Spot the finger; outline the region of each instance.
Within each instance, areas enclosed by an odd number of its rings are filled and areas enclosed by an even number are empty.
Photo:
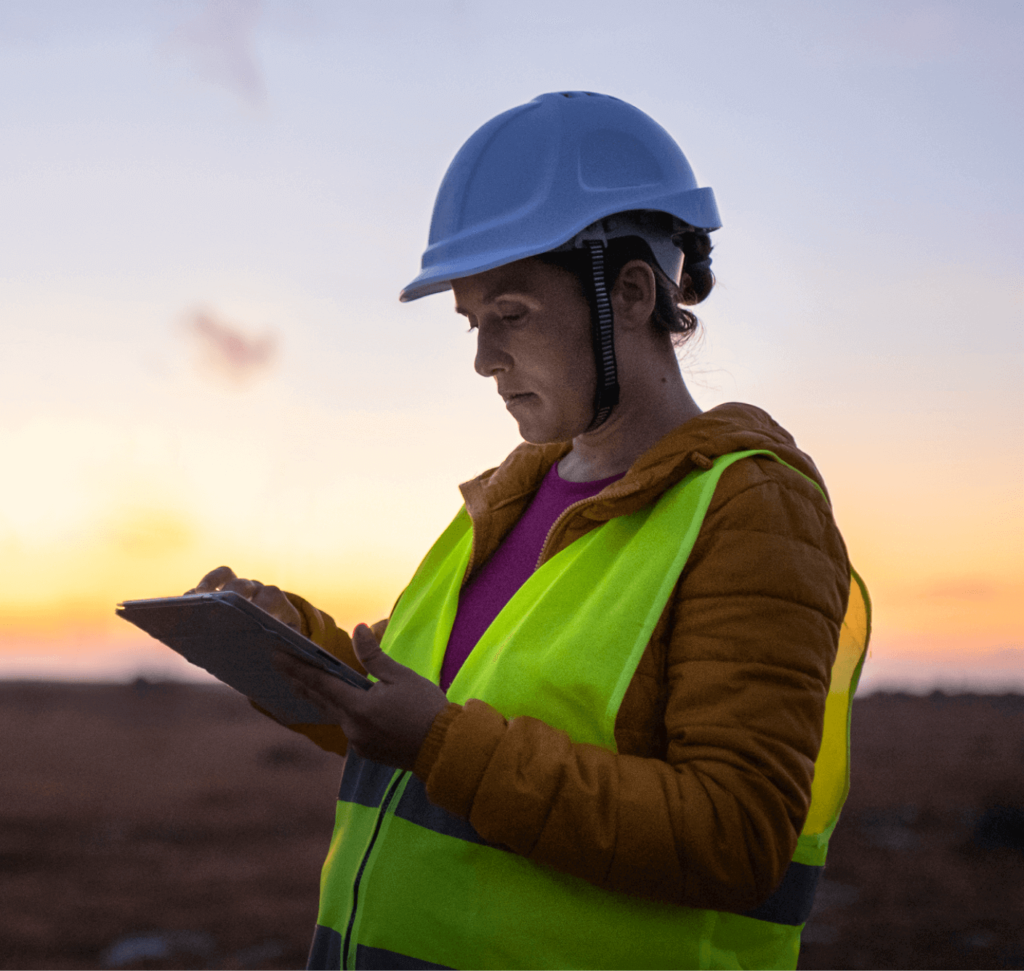
[[[271,662],[275,669],[286,675],[292,680],[307,684],[318,683],[317,676],[321,673],[317,667],[308,661],[282,649],[273,651]]]
[[[376,637],[367,625],[359,623],[353,632],[353,644],[357,657],[367,671],[379,680],[390,681],[400,672],[407,669],[395,661],[382,651]]]
[[[278,587],[269,585],[261,585],[255,592],[251,599],[254,604],[295,630],[301,630],[301,616],[298,611],[287,597]]]
[[[353,703],[358,704],[363,693],[360,689],[353,688],[307,661],[280,649],[273,654],[272,663],[275,669],[287,679],[296,693],[315,704],[323,711],[335,710],[339,708],[346,709]]]
[[[224,591],[234,592],[251,601],[254,597],[263,586],[259,581],[237,577],[224,582],[221,588]]]
[[[211,571],[205,575],[191,592],[198,593],[204,593],[213,592],[221,588],[225,582],[235,579],[236,575],[230,567],[222,566]]]
[[[282,650],[274,653],[271,660],[273,668],[287,680],[291,687],[292,692],[299,697],[312,702],[323,709],[323,699],[320,694],[317,683],[312,680],[313,670],[311,665]]]

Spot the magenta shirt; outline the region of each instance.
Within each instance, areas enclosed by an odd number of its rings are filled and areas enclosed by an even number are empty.
[[[538,491],[519,520],[487,562],[461,591],[458,610],[449,640],[441,673],[440,686],[446,691],[482,634],[519,588],[533,573],[549,530],[564,510],[577,502],[594,496],[607,486],[621,478],[625,473],[597,481],[571,482],[559,477],[556,462],[544,478]]]

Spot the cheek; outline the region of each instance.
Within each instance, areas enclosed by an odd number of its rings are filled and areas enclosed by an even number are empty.
[[[566,343],[563,350],[565,365],[569,374],[569,379],[574,386],[585,388],[588,393],[592,393],[596,378],[596,367],[588,320],[586,328],[580,327],[576,328],[572,341]]]
[[[589,342],[563,341],[542,341],[530,348],[530,367],[535,377],[546,387],[564,391],[577,391],[581,388],[591,388],[593,383],[595,372],[592,349]]]
[[[509,347],[517,369],[537,391],[542,390],[566,403],[583,395],[588,401],[592,398],[596,375],[591,338],[589,309],[585,303],[581,307],[574,301],[566,301],[563,305],[552,307],[550,311],[531,320],[530,325],[515,334]]]
[[[568,342],[552,349],[547,359],[549,368],[548,395],[551,402],[565,421],[570,422],[574,427],[580,423],[588,424],[591,417],[596,383],[596,372],[590,343]]]

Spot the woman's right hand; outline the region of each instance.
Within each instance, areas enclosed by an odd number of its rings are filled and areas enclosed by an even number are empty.
[[[278,587],[265,585],[255,580],[239,578],[230,567],[222,566],[207,573],[194,588],[187,591],[185,595],[213,592],[223,590],[237,593],[290,627],[300,632],[302,628],[302,619],[298,610]]]

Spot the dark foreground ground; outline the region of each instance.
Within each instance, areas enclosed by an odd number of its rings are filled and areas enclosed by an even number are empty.
[[[225,688],[140,683],[124,686],[0,683],[0,967],[11,968],[302,968],[316,912],[319,868],[330,837],[339,763],[250,710],[245,701]],[[853,786],[805,937],[802,968],[1024,968],[1024,696],[879,695],[855,702]]]

